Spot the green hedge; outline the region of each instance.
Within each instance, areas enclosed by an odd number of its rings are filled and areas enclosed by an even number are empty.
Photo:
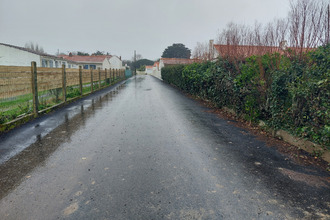
[[[205,63],[197,63],[185,66],[181,65],[162,68],[162,76],[163,80],[178,87],[186,92],[212,102],[219,107],[228,107],[234,109],[240,114],[244,115],[248,121],[255,122],[262,120],[266,122],[268,126],[277,129],[281,128],[301,137],[306,138],[324,146],[329,150],[330,130],[329,120],[330,66],[330,44],[319,48],[302,56],[281,55],[277,53],[260,56],[253,56],[243,61],[238,62],[227,59],[220,59],[214,63],[209,62]]]

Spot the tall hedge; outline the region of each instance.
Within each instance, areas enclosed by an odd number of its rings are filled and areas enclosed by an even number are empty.
[[[163,68],[161,72],[163,80],[178,87],[184,91],[210,101],[220,107],[226,106],[235,110],[245,116],[247,121],[256,122],[260,120],[265,121],[269,126],[277,129],[281,128],[301,137],[309,139],[324,146],[330,151],[329,141],[330,139],[329,111],[330,75],[330,45],[326,45],[304,55],[300,56],[281,55],[277,53],[260,56],[253,56],[239,62],[228,59],[220,59],[214,63],[209,62],[205,63],[196,63],[185,66],[181,65]]]

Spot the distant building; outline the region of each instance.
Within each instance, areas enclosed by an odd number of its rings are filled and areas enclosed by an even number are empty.
[[[303,52],[307,52],[313,50],[312,48],[307,49],[307,48],[300,49],[302,48],[287,47],[287,42],[285,41],[280,42],[279,46],[266,46],[244,45],[226,45],[214,44],[214,40],[210,40],[209,47],[209,60],[211,60],[215,59],[219,57],[232,57],[244,59],[245,58],[250,57],[254,55],[262,55],[274,53],[284,54],[289,50],[290,50],[297,53]]]
[[[166,66],[181,65],[181,64],[184,65],[195,63],[197,62],[198,63],[202,62],[202,60],[196,59],[192,59],[176,58],[161,58],[159,63],[159,67],[160,69]]]
[[[155,62],[153,66],[153,71],[159,71],[160,70],[159,67],[159,62]]]
[[[68,55],[60,55],[60,57],[66,59],[64,60],[69,60],[74,62],[83,67],[83,69],[95,69],[99,68],[103,69],[107,68],[108,69],[112,68],[115,69],[123,69],[126,67],[123,67],[121,58],[116,56],[110,55],[100,55],[84,56],[72,55],[71,53]]]
[[[148,74],[152,74],[153,72],[153,70],[154,66],[146,66],[145,68],[145,72]]]
[[[68,68],[78,68],[75,62],[69,61],[62,58],[51,55],[44,53],[36,52],[29,49],[8,44],[0,43],[0,65],[11,66],[30,66],[32,61],[36,62],[38,68],[39,67],[61,68],[63,64]]]

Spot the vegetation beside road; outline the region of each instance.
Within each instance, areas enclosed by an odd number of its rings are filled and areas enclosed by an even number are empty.
[[[0,125],[14,120],[21,117],[32,113],[32,98],[33,100],[32,94],[28,94],[19,96],[6,100],[0,100]],[[62,88],[58,88],[56,89],[52,89],[44,91],[38,92],[39,102],[39,111],[43,110],[63,102]],[[68,100],[71,99],[76,98],[81,96],[80,91],[78,86],[68,86],[66,89],[66,97]],[[93,90],[95,91],[97,90],[121,81],[121,79],[117,78],[110,83],[109,78],[101,81],[101,88],[99,88],[98,82],[93,82]],[[84,83],[82,90],[83,94],[89,94],[91,90],[91,83]]]
[[[257,123],[261,120],[265,122],[270,128],[287,130],[291,133],[300,137],[308,139],[323,146],[325,150],[330,150],[330,102],[330,44],[320,47],[314,51],[297,56],[291,51],[284,55],[277,53],[260,56],[253,56],[241,61],[233,60],[229,58],[221,58],[214,62],[197,63],[185,66],[180,65],[163,68],[161,72],[163,80],[176,86],[186,92],[212,102],[219,108],[226,107],[233,109],[240,115],[244,115],[245,119],[253,123]]]

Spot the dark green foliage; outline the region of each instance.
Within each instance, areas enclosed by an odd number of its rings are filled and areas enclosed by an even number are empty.
[[[91,56],[87,53],[78,51],[77,54],[79,56]]]
[[[95,56],[101,55],[105,55],[105,52],[101,51],[99,51],[97,50],[96,52],[91,55],[97,55]]]
[[[211,101],[219,107],[228,107],[245,116],[246,120],[253,122],[261,120],[265,121],[270,127],[278,129],[284,129],[294,134],[313,141],[329,148],[330,137],[329,112],[330,106],[329,102],[330,98],[330,45],[327,45],[305,55],[300,57],[288,56],[277,54],[269,54],[262,56],[253,56],[239,63],[226,59],[220,59],[215,63],[206,63],[181,66],[166,67],[162,69],[162,76],[163,80],[176,86],[189,93]]]
[[[141,67],[136,70],[140,71],[145,71],[146,70],[146,66],[144,64],[143,66],[139,66]]]
[[[142,66],[146,66],[150,65],[149,66],[154,64],[154,61],[153,61],[146,59],[139,59],[141,60],[137,60],[137,61],[132,63],[133,70],[134,68],[138,69],[142,67]]]
[[[189,59],[191,55],[191,50],[184,46],[186,45],[179,43],[178,44],[174,44],[171,46],[167,47],[164,51],[162,55],[162,58],[182,58]]]
[[[71,86],[69,87],[67,87],[67,89],[66,98],[70,99],[71,98],[79,97],[80,96],[80,92],[79,88]]]

